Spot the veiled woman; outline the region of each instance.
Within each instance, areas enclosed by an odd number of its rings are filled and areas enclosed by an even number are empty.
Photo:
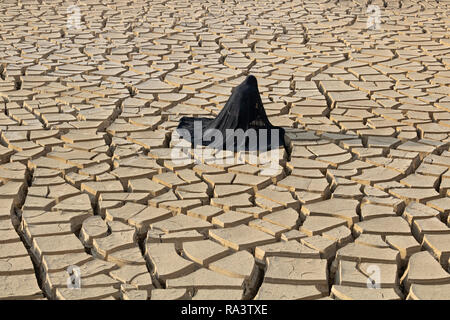
[[[235,87],[230,97],[221,111],[215,119],[201,117],[197,118],[193,117],[185,117],[181,118],[177,129],[184,138],[190,138],[193,145],[203,145],[218,149],[237,150],[256,150],[264,151],[284,146],[284,129],[280,127],[274,126],[269,121],[265,112],[258,88],[257,80],[253,75],[249,75],[241,84]],[[180,129],[187,130],[189,133],[187,137]]]

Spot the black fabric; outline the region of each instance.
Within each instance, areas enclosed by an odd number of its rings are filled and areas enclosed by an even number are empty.
[[[250,135],[249,129],[255,129],[257,134],[258,144],[258,149],[265,148],[264,150],[274,149],[284,145],[284,128],[273,126],[268,119],[259,93],[257,81],[255,77],[250,74],[241,84],[234,88],[230,97],[221,111],[215,119],[202,117],[185,117],[181,118],[177,129],[182,137],[187,138],[179,129],[185,129],[189,131],[191,142],[193,146],[200,145],[208,146],[218,149],[225,149],[230,145],[234,151],[239,147],[235,137],[226,132],[227,129],[237,130],[241,129]],[[218,141],[209,129],[218,129],[224,138],[223,141]],[[202,136],[195,137],[194,132],[195,122],[199,123],[202,129]],[[271,143],[271,136],[272,130],[278,130],[279,136],[275,143]],[[255,150],[249,144],[249,139],[246,139],[244,150]],[[267,129],[267,138],[258,130],[261,129]],[[240,145],[241,151],[244,146]]]

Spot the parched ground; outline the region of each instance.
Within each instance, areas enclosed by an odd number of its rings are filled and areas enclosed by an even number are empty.
[[[35,0],[2,0],[0,4],[0,206],[0,299],[450,299],[450,218],[450,135],[450,1],[339,1],[335,0],[253,1],[92,0],[79,2],[81,30],[76,28],[76,8],[68,12],[69,1]],[[172,146],[180,141],[172,133],[182,115],[213,116],[220,111],[233,88],[249,73],[257,77],[264,104],[272,123],[287,128],[288,150],[281,149],[278,155],[241,153],[241,163],[223,164],[218,157],[235,158],[235,153],[205,154],[180,164],[171,157]],[[369,30],[366,22],[377,13],[367,12],[369,5],[380,7],[381,27]],[[276,170],[269,170],[268,161],[276,159]]]

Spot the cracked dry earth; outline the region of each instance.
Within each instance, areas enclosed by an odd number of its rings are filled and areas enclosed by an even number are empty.
[[[0,139],[0,299],[450,299],[450,232],[448,216],[450,209],[450,76],[449,1],[276,1],[200,1],[88,0],[79,2],[82,29],[68,29],[67,1],[27,0],[0,2]],[[234,88],[249,73],[256,75],[265,107],[272,123],[287,128],[288,149],[258,155],[243,152],[240,163],[224,164],[219,159],[238,157],[231,153],[205,154],[180,164],[170,157],[173,146],[181,142],[173,132],[182,115],[216,116]],[[367,30],[368,4],[380,6],[382,24],[379,30]],[[268,169],[268,160],[278,162],[276,171]],[[72,288],[80,279],[81,289]]]

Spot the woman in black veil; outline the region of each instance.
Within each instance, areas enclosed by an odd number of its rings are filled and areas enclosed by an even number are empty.
[[[280,127],[274,126],[270,123],[265,112],[258,88],[257,80],[253,75],[249,75],[243,82],[234,89],[230,97],[221,111],[215,119],[200,117],[185,117],[181,118],[177,129],[182,137],[186,139],[189,138],[194,147],[199,144],[217,149],[248,150],[257,150],[264,151],[274,149],[285,145],[284,140],[284,129]],[[234,133],[244,132],[249,139],[245,138],[239,142],[239,134],[232,134]],[[251,136],[256,132],[257,143],[249,143]],[[182,133],[180,129],[187,130],[188,135]]]

